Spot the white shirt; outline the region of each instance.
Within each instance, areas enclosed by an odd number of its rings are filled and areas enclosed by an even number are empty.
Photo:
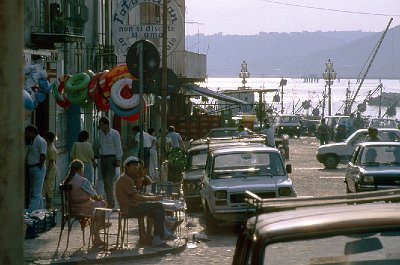
[[[152,142],[153,138],[149,133],[145,132],[143,132],[143,148],[150,148],[152,146]],[[135,143],[136,141],[139,148],[140,142],[140,132],[138,132],[135,136]]]
[[[266,135],[267,143],[267,145],[271,147],[275,147],[275,145],[274,130],[271,128],[266,128],[262,130],[262,133]]]
[[[248,135],[247,131],[243,130],[244,131],[240,131],[238,134],[238,136],[248,136]]]
[[[39,135],[37,135],[34,139],[32,145],[28,147],[27,164],[29,166],[35,165],[35,164],[39,163],[40,157],[41,153],[42,154],[46,155],[47,149],[47,142]]]
[[[103,156],[104,155],[116,155],[116,160],[121,160],[123,152],[122,151],[120,136],[119,132],[114,129],[110,128],[110,131],[106,134],[101,130],[99,130],[98,143],[99,155]]]

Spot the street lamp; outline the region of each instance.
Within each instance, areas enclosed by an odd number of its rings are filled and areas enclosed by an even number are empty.
[[[333,80],[337,79],[336,78],[336,73],[333,68],[333,64],[329,58],[328,60],[325,65],[326,65],[326,68],[324,74],[323,72],[323,77],[326,83],[327,86],[328,84],[328,115],[331,116],[331,85],[333,84]]]
[[[287,80],[282,78],[281,78],[280,82],[281,92],[281,114],[285,113],[284,112],[283,100],[284,90],[284,86],[287,85]]]
[[[247,84],[246,78],[249,78],[250,74],[247,69],[247,64],[244,60],[243,63],[241,65],[241,72],[239,73],[239,77],[242,78],[243,89],[246,89],[246,82]]]

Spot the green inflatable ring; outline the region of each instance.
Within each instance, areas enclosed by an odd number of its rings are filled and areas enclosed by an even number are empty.
[[[68,91],[66,92],[66,96],[71,103],[74,104],[80,104],[87,100],[88,96],[87,94],[87,90],[85,89],[77,91]]]
[[[69,77],[66,83],[66,86],[67,92],[74,91],[79,91],[87,88],[88,85],[90,81],[90,77],[87,73],[81,72],[83,73],[77,73]]]

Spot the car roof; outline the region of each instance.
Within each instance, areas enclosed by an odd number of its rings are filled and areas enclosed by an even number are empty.
[[[378,133],[380,131],[387,131],[400,132],[400,130],[396,128],[375,128],[378,129]],[[360,129],[355,132],[368,132],[368,129],[363,128],[365,129]]]
[[[400,146],[400,142],[362,142],[357,145],[362,146],[369,147],[372,146]]]
[[[308,234],[312,236],[316,234],[326,234],[333,233],[337,235],[343,233],[372,231],[374,227],[387,227],[400,229],[400,204],[396,204],[374,203],[374,205],[369,204],[357,205],[347,205],[325,206],[310,208],[263,214],[257,217],[252,217],[247,225],[248,229],[255,229],[256,236],[262,240],[272,240],[280,238],[297,237],[300,235],[304,238]]]
[[[276,199],[262,199],[247,190],[246,192],[250,197],[248,201],[254,207],[266,213],[250,218],[246,224],[247,230],[256,234],[255,238],[262,241],[282,238],[289,241],[290,237],[295,239],[333,234],[337,235],[355,232],[355,233],[368,232],[378,228],[395,228],[400,229],[400,204],[396,203],[382,203],[385,202],[399,202],[400,198],[400,189],[392,189],[390,190],[366,192],[356,194],[336,195],[317,197],[278,198]],[[362,203],[357,205],[354,203]]]
[[[265,151],[279,153],[279,152],[276,148],[268,147],[264,145],[260,144],[249,143],[242,145],[224,146],[226,147],[220,146],[215,148],[211,148],[210,150],[213,154],[217,155],[230,153],[235,152],[233,153],[240,152],[252,152]]]

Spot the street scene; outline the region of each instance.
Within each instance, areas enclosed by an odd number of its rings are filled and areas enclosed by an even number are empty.
[[[5,0],[0,2],[0,31],[5,38],[0,44],[0,79],[3,95],[0,99],[2,127],[0,131],[0,209],[0,264],[20,265],[57,264],[266,264],[270,265],[343,264],[400,264],[400,251],[397,243],[400,239],[400,47],[400,7],[395,0],[382,0],[379,6],[372,0],[341,0],[326,2],[313,0],[279,1],[257,0],[238,1],[224,0],[145,0],[125,1],[54,0],[22,1]]]

